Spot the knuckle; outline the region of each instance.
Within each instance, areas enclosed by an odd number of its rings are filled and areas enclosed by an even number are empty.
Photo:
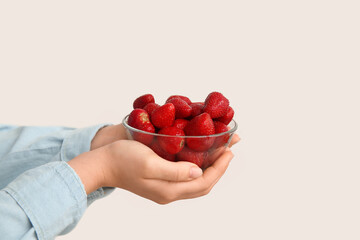
[[[176,181],[180,181],[181,179],[181,174],[179,170],[176,170],[174,173],[174,180]]]
[[[205,190],[204,195],[206,195],[210,193],[212,189],[212,187],[209,187],[209,188]]]
[[[205,181],[200,190],[201,192],[205,192],[209,189],[211,189],[211,184],[210,184],[206,182]]]
[[[205,196],[205,195],[209,194],[212,188],[210,187],[206,189],[201,192],[201,196]]]
[[[170,199],[161,197],[162,198],[159,198],[156,202],[161,205],[165,205],[170,203],[171,202],[172,202]]]
[[[169,203],[170,202],[168,202],[163,199],[159,199],[154,201],[156,202],[156,203],[160,205],[165,205]]]
[[[140,169],[143,175],[144,176],[146,177],[151,175],[152,167],[152,163],[151,165],[150,161],[144,160],[146,161],[142,161],[142,165]]]
[[[176,200],[176,195],[173,191],[169,190],[168,191],[162,194],[161,196],[162,202],[165,202],[166,204],[172,202]]]

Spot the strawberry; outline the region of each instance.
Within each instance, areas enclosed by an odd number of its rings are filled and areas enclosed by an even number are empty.
[[[173,136],[185,136],[184,132],[180,129],[175,127],[165,127],[158,132],[158,134],[169,135],[171,136],[159,136],[158,139],[159,144],[162,149],[166,152],[170,154],[175,154],[182,150],[185,144],[185,139],[181,137],[170,137]]]
[[[207,113],[203,113],[193,118],[187,125],[184,130],[187,136],[202,136],[204,137],[192,138],[187,138],[186,142],[189,148],[190,148],[197,151],[204,151],[208,149],[213,145],[215,138],[213,137],[205,137],[206,135],[210,135],[215,134],[215,129],[214,124],[209,114]]]
[[[187,97],[179,95],[173,95],[169,97],[166,101],[167,102],[173,98],[179,98],[183,100],[189,105],[192,103],[190,99]]]
[[[144,124],[150,123],[149,115],[145,110],[141,109],[134,109],[129,115],[128,120],[128,124],[133,127],[141,130],[142,129]]]
[[[211,92],[207,97],[205,101],[204,112],[206,112],[210,114],[211,118],[218,118],[224,116],[227,112],[227,110],[229,106],[229,100],[222,95],[221,93],[217,92]]]
[[[196,102],[191,104],[190,105],[191,109],[192,107],[191,117],[195,117],[201,114],[202,112],[203,114],[204,103],[202,102]]]
[[[130,114],[128,118],[128,123],[130,126],[143,131],[152,133],[156,132],[154,126],[150,122],[148,113],[145,110],[141,109],[134,109]],[[134,140],[138,141],[146,145],[148,145],[152,142],[153,138],[153,135],[148,134],[133,130],[132,132],[132,136]]]
[[[153,135],[140,132],[134,131],[132,133],[133,139],[144,144],[149,146],[152,143],[153,139]],[[153,125],[149,122],[149,123],[144,124],[141,130],[146,132],[153,133],[155,132],[155,129]]]
[[[174,122],[174,124],[172,126],[176,127],[180,129],[184,130],[184,128],[185,128],[189,121],[185,119],[176,119]]]
[[[144,94],[146,95],[143,95],[137,98],[133,103],[133,107],[134,109],[138,108],[142,108],[141,109],[145,107],[148,103],[154,103],[155,101],[153,95],[149,94]]]
[[[224,134],[224,135],[216,137],[215,142],[213,146],[216,147],[222,146],[226,144],[228,141],[230,137],[230,135],[228,134]],[[223,123],[218,121],[214,121],[215,131],[216,134],[223,133],[223,132],[227,132],[229,130],[227,126]]]
[[[156,109],[161,106],[155,103],[148,103],[143,109],[148,112],[148,113],[151,119],[151,115],[153,111],[154,110]]]
[[[219,121],[222,122],[227,125],[230,123],[234,115],[234,110],[229,106],[227,110],[227,113],[223,116],[219,118],[214,119],[215,121]]]
[[[168,153],[163,150],[155,140],[150,146],[151,149],[159,156],[167,160],[172,161],[174,162],[175,160],[175,155],[171,154]]]
[[[179,161],[184,161],[191,162],[197,165],[201,168],[203,166],[203,162],[207,159],[208,153],[206,152],[202,152],[194,151],[187,147],[184,147],[176,156],[176,160]]]
[[[187,146],[192,149],[196,151],[205,151],[212,147],[213,143],[214,145],[215,137],[209,137],[203,136],[201,137],[187,138],[186,141]]]
[[[226,147],[222,146],[224,147],[219,147],[215,149],[210,153],[204,161],[202,167],[204,169],[205,169],[212,165],[224,152],[226,148]]]
[[[224,123],[217,121],[213,121],[215,129],[215,134],[224,133],[222,132],[227,132],[229,130],[227,126],[227,125],[224,124]]]
[[[151,115],[151,120],[154,126],[161,129],[162,128],[172,126],[174,122],[175,118],[175,106],[171,103],[167,103],[153,111]]]
[[[176,119],[189,117],[191,115],[192,109],[185,101],[178,97],[174,97],[167,101],[167,103],[171,103],[174,104],[176,113],[175,117]]]

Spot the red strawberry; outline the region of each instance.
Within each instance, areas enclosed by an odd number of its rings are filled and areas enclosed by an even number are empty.
[[[170,136],[159,136],[158,139],[159,144],[164,151],[170,154],[175,154],[182,150],[185,144],[185,139],[181,137],[170,137],[173,136],[185,136],[184,132],[180,129],[175,127],[165,127],[158,132],[158,134],[168,135],[172,135]]]
[[[216,134],[226,132],[229,130],[227,126],[227,125],[224,124],[224,123],[217,121],[212,121],[214,122],[215,132]]]
[[[215,139],[215,137],[209,137],[203,136],[201,137],[187,138],[186,141],[187,146],[192,149],[196,151],[205,151],[211,148],[214,143]]]
[[[153,111],[154,110],[156,109],[161,106],[155,103],[148,103],[143,109],[148,112],[148,113],[151,119],[151,115]]]
[[[230,123],[234,115],[234,109],[233,111],[232,107],[229,106],[227,110],[227,113],[223,116],[219,118],[214,119],[215,121],[219,121],[222,122],[227,125]]]
[[[189,106],[192,108],[191,117],[194,117],[200,115],[202,112],[203,114],[204,103],[202,102],[196,102],[194,103],[193,103]]]
[[[155,101],[153,95],[149,94],[144,94],[146,95],[143,95],[137,98],[133,103],[133,107],[134,109],[138,108],[142,108],[146,106],[149,103],[154,103]]]
[[[214,147],[217,147],[225,145],[228,141],[230,136],[229,134],[225,134],[222,136],[217,136],[215,140]],[[223,132],[227,132],[229,130],[227,126],[223,123],[218,121],[214,121],[215,131],[216,134],[223,133]]]
[[[128,118],[128,123],[130,126],[143,131],[152,133],[156,132],[154,127],[149,120],[149,116],[147,112],[145,110],[141,109],[134,109],[130,114]],[[148,145],[152,142],[153,138],[153,136],[149,134],[144,133],[134,130],[131,131],[133,139],[142,143],[146,145]]]
[[[185,119],[176,119],[174,122],[173,126],[178,128],[184,130],[184,129],[188,123],[189,121]]]
[[[211,165],[223,154],[226,148],[227,147],[219,147],[215,149],[211,152],[204,161],[202,167],[204,169],[208,168]]]
[[[190,116],[192,111],[192,109],[185,101],[178,97],[174,97],[167,101],[167,103],[171,103],[174,104],[176,113],[175,117],[177,118],[175,119],[181,118],[185,118]]]
[[[204,112],[206,112],[210,114],[211,118],[217,118],[221,117],[225,115],[229,106],[229,100],[222,95],[221,93],[217,92],[213,92],[209,94],[205,101]]]
[[[172,161],[174,162],[175,160],[175,155],[171,154],[168,153],[163,150],[155,140],[150,147],[157,155],[167,160]]]
[[[151,120],[154,126],[161,129],[162,128],[170,126],[172,126],[175,119],[175,106],[171,103],[164,104],[166,105],[161,106],[153,111],[151,116]]]
[[[141,109],[134,109],[130,114],[128,118],[128,124],[133,127],[141,130],[143,125],[149,123],[150,123],[149,115],[148,114],[145,110]]]
[[[167,102],[173,98],[180,98],[186,102],[186,103],[190,105],[192,103],[191,100],[187,97],[179,95],[173,95],[169,97],[166,101]]]
[[[194,151],[187,147],[184,147],[176,156],[177,161],[184,161],[191,162],[197,165],[201,168],[203,165],[203,163],[206,159],[208,155],[208,153],[206,152],[200,152]]]
[[[134,131],[132,133],[133,139],[146,145],[150,145],[152,143],[153,139],[153,135],[140,132]],[[155,132],[155,129],[153,125],[149,122],[149,123],[143,125],[142,129],[139,129],[146,132],[153,133]]]
[[[209,114],[207,113],[203,113],[193,118],[187,125],[184,130],[187,136],[203,136],[215,134],[215,129],[214,124]],[[213,137],[200,137],[198,138],[187,138],[186,142],[189,148],[190,148],[197,151],[204,151],[208,149],[213,145],[215,138]]]

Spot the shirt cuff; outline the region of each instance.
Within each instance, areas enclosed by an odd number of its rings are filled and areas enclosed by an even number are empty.
[[[99,130],[104,127],[108,126],[113,124],[101,124],[85,128],[80,128],[73,131],[64,139],[62,146],[61,153],[61,159],[66,162],[67,162],[79,155],[85,152],[90,151],[91,146],[91,142],[94,137]],[[111,193],[115,189],[108,187],[100,188],[91,193],[87,197],[87,204],[88,206],[96,200],[100,198],[104,197]]]
[[[10,194],[14,198],[24,211],[30,220],[34,228],[39,239],[54,239],[57,235],[66,233],[74,228],[82,216],[87,206],[87,197],[82,183],[75,171],[66,163],[62,161],[55,161],[27,171],[21,175],[7,186],[4,190]]]

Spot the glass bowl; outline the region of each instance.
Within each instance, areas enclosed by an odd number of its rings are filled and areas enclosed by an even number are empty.
[[[176,136],[153,133],[148,132],[137,129],[128,125],[127,121],[129,115],[127,115],[122,122],[126,129],[127,136],[129,140],[136,140],[150,147],[156,154],[165,159],[171,161],[188,161],[196,164],[204,170],[215,162],[218,157],[223,153],[228,146],[237,128],[237,123],[233,119],[228,125],[228,131],[222,133],[203,136]]]

